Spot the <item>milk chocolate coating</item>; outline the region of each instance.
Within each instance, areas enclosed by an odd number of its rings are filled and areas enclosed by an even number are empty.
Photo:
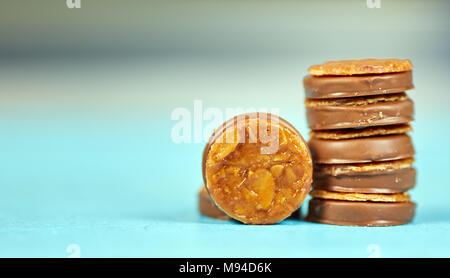
[[[307,214],[306,220],[314,222],[337,225],[360,226],[389,226],[406,224],[412,221],[415,213],[415,203],[411,202],[381,203],[383,202],[363,202],[341,201],[312,198],[309,203],[308,216]]]
[[[314,175],[312,188],[316,189],[320,189],[329,191],[342,192],[369,193],[390,194],[394,193],[405,192],[410,189],[413,188],[416,182],[416,170],[413,168],[408,168],[395,171],[391,171],[386,173],[378,173],[369,175],[365,174],[353,175],[343,175],[335,176],[324,174]]]
[[[199,192],[198,199],[199,203],[198,204],[200,213],[203,215],[213,218],[223,220],[230,220],[231,218],[214,205],[214,204],[210,198],[206,190],[202,190]]]
[[[407,72],[389,73],[385,74],[350,76],[316,76],[308,75],[303,80],[305,91],[306,98],[337,98],[361,96],[376,95],[402,92],[414,88],[411,71],[405,71]]]
[[[355,106],[341,106],[333,105],[310,107],[306,107],[307,121],[310,129],[315,130],[333,129],[354,128],[399,124],[407,123],[413,120],[414,110],[413,100],[406,99],[405,100],[395,101],[380,102],[372,104]]]
[[[309,140],[308,144],[314,161],[316,163],[332,164],[353,163],[361,163],[392,160],[401,159],[411,157],[414,155],[414,148],[410,136],[406,134],[402,134],[398,135],[392,135],[350,139],[340,140],[330,140],[313,138]]]

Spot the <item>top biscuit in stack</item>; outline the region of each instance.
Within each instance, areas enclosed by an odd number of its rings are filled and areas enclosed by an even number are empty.
[[[391,59],[365,59],[357,60],[332,61],[310,67],[308,76],[303,79],[306,98],[305,102],[308,126],[311,128],[309,145],[314,163],[313,199],[310,203],[308,219],[316,222],[345,225],[379,226],[403,224],[410,221],[414,215],[414,203],[409,201],[409,195],[405,192],[415,185],[416,172],[412,165],[414,161],[414,149],[410,136],[406,134],[412,130],[409,124],[413,119],[414,104],[404,91],[414,88],[412,80],[412,65],[409,60]]]

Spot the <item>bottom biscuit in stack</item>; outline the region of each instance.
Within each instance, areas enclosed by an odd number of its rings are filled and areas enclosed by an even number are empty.
[[[353,130],[342,130],[311,132],[310,147],[316,163],[314,167],[313,189],[310,194],[313,198],[309,201],[309,210],[306,219],[313,222],[340,225],[367,226],[386,226],[406,224],[413,219],[415,211],[415,203],[411,202],[409,195],[405,192],[414,187],[416,180],[416,171],[413,167],[414,159],[413,160],[414,151],[410,137],[405,133],[411,130],[409,125],[375,127]]]
[[[415,211],[415,203],[410,202],[408,193],[384,194],[350,193],[340,193],[318,190],[314,190],[310,193],[313,197],[309,203],[308,215],[305,220],[313,222],[338,225],[361,226],[387,226],[400,225],[408,223],[413,219]]]

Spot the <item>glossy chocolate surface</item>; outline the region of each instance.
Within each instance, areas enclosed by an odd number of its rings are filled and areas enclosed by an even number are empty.
[[[212,218],[223,220],[230,220],[231,218],[214,205],[207,192],[206,189],[202,188],[203,189],[199,192],[198,199],[198,207],[201,214]]]
[[[405,192],[410,189],[413,188],[416,182],[416,170],[413,168],[408,168],[395,171],[390,171],[385,173],[379,172],[372,174],[344,175],[334,176],[326,174],[318,174],[314,173],[312,188],[330,191],[341,192],[370,193],[389,193],[387,194]]]
[[[305,91],[306,98],[335,98],[350,97],[374,95],[386,94],[402,92],[414,88],[411,71],[404,72],[369,75],[343,76],[316,76],[308,75],[303,80]]]
[[[408,123],[413,120],[414,112],[414,105],[412,99],[405,99],[405,100],[381,102],[372,104],[356,106],[343,106],[331,105],[312,107],[307,107],[306,111],[308,126],[313,130],[336,129],[369,127],[374,126],[400,124]]]
[[[415,213],[415,203],[411,202],[384,203],[380,202],[363,202],[341,201],[312,198],[309,203],[308,216],[307,214],[306,220],[314,222],[337,225],[360,226],[389,226],[406,224],[412,221]]]
[[[399,135],[391,135],[349,139],[341,140],[332,140],[312,138],[308,143],[313,159],[315,163],[333,164],[352,163],[363,163],[370,162],[394,160],[412,157],[414,154],[414,148],[410,136],[406,134],[401,134]]]

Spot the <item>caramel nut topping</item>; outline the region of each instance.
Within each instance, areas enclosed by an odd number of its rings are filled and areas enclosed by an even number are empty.
[[[270,224],[279,222],[290,215],[294,210],[298,209],[309,191],[312,180],[312,162],[308,148],[302,137],[290,124],[278,117],[270,114],[255,113],[245,115],[243,123],[236,125],[235,118],[228,121],[218,129],[218,133],[213,135],[209,143],[205,148],[203,166],[206,187],[216,205],[228,215],[233,218],[247,224]],[[226,141],[227,134],[234,134],[234,141]]]
[[[333,75],[342,75],[340,76],[351,75],[376,74],[399,72],[411,71],[413,67],[411,62],[407,59],[380,59],[368,58],[370,59],[352,60],[329,61],[325,63],[311,66],[308,70],[311,74],[316,76]]]

